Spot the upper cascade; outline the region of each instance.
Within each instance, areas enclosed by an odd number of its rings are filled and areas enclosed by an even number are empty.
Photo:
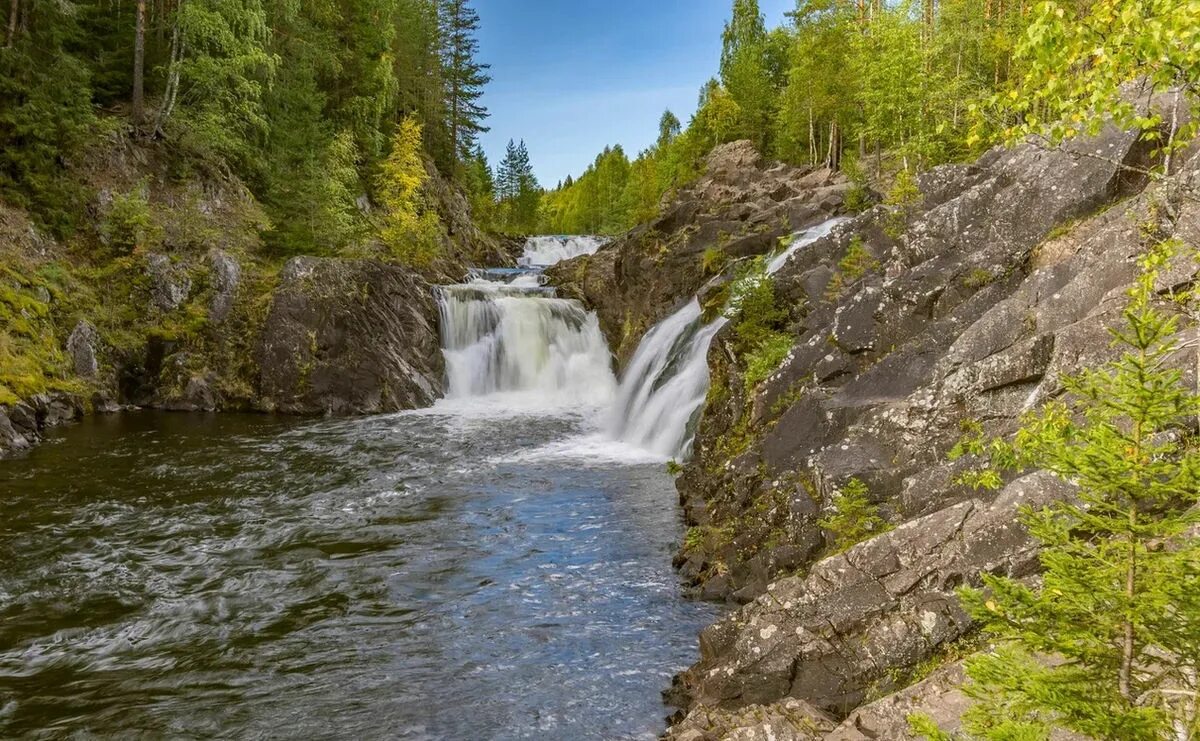
[[[448,398],[480,397],[506,393],[531,393],[533,402],[600,407],[610,402],[616,387],[611,356],[595,315],[576,301],[556,297],[554,289],[546,285],[540,264],[526,258],[548,259],[549,252],[537,252],[537,245],[553,242],[564,255],[569,250],[593,250],[599,246],[587,238],[530,238],[522,268],[472,268],[462,284],[436,287],[443,352],[446,368]]]
[[[551,235],[530,237],[526,241],[523,254],[518,260],[518,264],[523,267],[548,267],[562,261],[583,255],[591,254],[595,252],[608,241],[606,238],[586,235]]]

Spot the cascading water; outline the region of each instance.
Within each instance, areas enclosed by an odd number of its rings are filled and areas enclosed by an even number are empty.
[[[437,288],[447,379],[447,397],[456,398],[483,396],[503,392],[532,392],[544,400],[596,405],[609,401],[616,385],[610,366],[610,355],[594,315],[584,310],[577,302],[553,297],[552,290],[534,285],[503,284],[480,280],[465,284]]]
[[[540,236],[527,239],[522,257],[518,260],[520,265],[528,267],[546,267],[567,259],[596,252],[607,240],[601,237],[585,236]]]
[[[707,355],[712,339],[728,321],[723,315],[705,324],[698,299],[693,298],[679,310],[652,328],[641,341],[622,379],[608,426],[611,434],[618,439],[662,455],[683,458],[690,456],[696,425],[709,385]],[[766,274],[774,274],[800,249],[829,234],[845,218],[834,218],[794,235],[790,246],[768,260]]]
[[[706,395],[709,381],[707,354],[712,338],[728,321],[722,316],[707,324],[702,323],[702,311],[698,300],[694,298],[679,310],[652,328],[642,340],[624,375],[609,423],[610,432],[616,438],[664,456],[686,457],[691,449],[695,420]]]
[[[558,261],[543,242],[552,239],[562,254],[581,249],[580,239],[593,251],[589,238],[532,238],[527,242],[522,262],[538,268],[472,271],[466,283],[436,288],[449,400],[521,392],[532,405],[602,406],[610,401],[617,385],[611,369],[611,357],[595,315],[585,310],[577,301],[557,298],[553,288],[545,286],[539,267]]]

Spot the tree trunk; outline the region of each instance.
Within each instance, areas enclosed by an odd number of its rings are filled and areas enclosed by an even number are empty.
[[[136,9],[132,102],[132,114],[134,127],[140,127],[144,119],[144,63],[145,41],[146,0],[137,0]]]
[[[13,45],[17,28],[17,23],[19,14],[20,0],[10,0],[10,13],[7,28],[6,42],[5,47],[10,49]]]
[[[177,5],[175,21],[173,25],[167,83],[163,98],[156,121],[155,128],[156,135],[161,135],[166,121],[172,112],[176,101],[179,83],[179,67],[183,54],[183,46],[180,34],[178,14],[182,11],[183,1]]]

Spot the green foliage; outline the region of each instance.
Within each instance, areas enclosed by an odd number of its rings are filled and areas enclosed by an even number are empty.
[[[718,273],[725,264],[727,257],[723,249],[717,245],[713,245],[706,249],[702,255],[701,264],[703,272],[707,275],[714,275]]]
[[[100,224],[100,232],[102,237],[116,254],[125,255],[135,251],[144,251],[157,246],[162,237],[162,228],[155,221],[148,199],[148,184],[144,181],[128,193],[115,195]]]
[[[783,332],[770,332],[757,341],[744,357],[745,369],[743,377],[747,390],[751,390],[767,379],[782,363],[792,348],[794,340],[790,334]]]
[[[843,552],[858,543],[892,529],[890,525],[878,513],[878,509],[870,500],[868,487],[857,478],[851,478],[832,499],[832,511],[825,517],[818,520],[818,524],[830,532],[833,539],[832,546],[835,553]]]
[[[989,270],[981,268],[975,268],[963,278],[963,285],[967,288],[973,290],[977,290],[986,286],[993,282],[996,278]]]
[[[973,738],[1047,738],[1055,728],[1103,739],[1194,738],[1200,731],[1197,678],[1200,645],[1200,541],[1193,535],[1200,522],[1200,454],[1192,437],[1200,402],[1171,361],[1178,351],[1177,317],[1156,306],[1155,281],[1170,252],[1160,247],[1147,256],[1120,327],[1111,331],[1122,356],[1104,366],[1064,380],[1068,395],[1028,417],[1012,442],[988,444],[989,467],[1049,471],[1078,486],[1077,498],[1022,512],[1021,520],[1042,547],[1043,578],[1038,586],[992,574],[983,575],[984,589],[963,589],[963,602],[997,646],[969,662],[969,694],[976,702],[963,720]],[[970,452],[984,450],[974,442]]]
[[[901,170],[897,175],[890,191],[884,202],[890,209],[883,227],[885,233],[894,238],[900,237],[906,228],[908,219],[913,209],[921,202],[922,196],[913,173],[908,170]]]
[[[495,188],[499,201],[501,227],[509,233],[526,234],[536,231],[543,197],[531,165],[529,154],[524,141],[516,144],[511,140],[507,144],[506,155],[497,170],[495,181]]]
[[[421,152],[421,125],[411,119],[404,119],[397,128],[392,145],[392,151],[381,166],[376,186],[385,212],[379,230],[379,237],[394,257],[404,264],[420,268],[429,266],[440,254],[441,225],[436,213],[425,204],[422,189],[428,178]]]
[[[666,463],[666,469],[669,475],[676,476],[683,472],[683,466],[677,461],[673,459]]]
[[[878,268],[878,262],[866,249],[860,235],[855,235],[852,240],[846,252],[839,261],[838,266],[826,289],[825,296],[826,300],[833,302],[839,300],[846,290],[869,272]]]
[[[1146,139],[1160,142],[1166,155],[1186,145],[1197,131],[1198,122],[1190,114],[1197,102],[1196,70],[1200,65],[1200,9],[1194,0],[1098,0],[1086,3],[1045,1],[1036,4],[1015,52],[1026,72],[980,106],[976,136],[988,137],[996,132],[1011,142],[1034,134],[1054,143],[1083,134],[1095,134],[1108,119],[1123,128],[1138,128]],[[1169,93],[1168,113],[1140,108],[1149,93]],[[1145,92],[1135,97],[1130,90],[1144,86]]]

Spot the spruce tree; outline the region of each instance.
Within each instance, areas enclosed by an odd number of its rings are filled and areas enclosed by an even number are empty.
[[[1051,403],[1028,420],[1011,444],[996,442],[990,447],[992,463],[1049,471],[1078,486],[1078,498],[1022,513],[1022,520],[1042,547],[1043,574],[1040,585],[984,574],[984,588],[961,591],[964,604],[996,643],[993,650],[968,661],[969,693],[977,702],[963,719],[968,733],[986,739],[1049,738],[1052,729],[1064,729],[1099,739],[1188,739],[1200,736],[1200,539],[1200,452],[1194,439],[1198,399],[1178,368],[1177,316],[1156,305],[1155,281],[1170,252],[1161,247],[1146,257],[1120,328],[1111,331],[1123,355],[1105,366],[1065,380],[1067,399]],[[978,483],[999,485],[994,469],[971,476]],[[943,737],[924,720],[916,722],[924,733]]]
[[[450,148],[446,170],[453,173],[455,163],[466,161],[472,154],[479,134],[489,130],[482,124],[489,112],[480,102],[484,87],[491,79],[487,72],[489,65],[477,62],[478,43],[475,36],[479,28],[479,16],[466,0],[439,0],[440,9],[442,73],[445,88],[444,125],[448,132]]]

